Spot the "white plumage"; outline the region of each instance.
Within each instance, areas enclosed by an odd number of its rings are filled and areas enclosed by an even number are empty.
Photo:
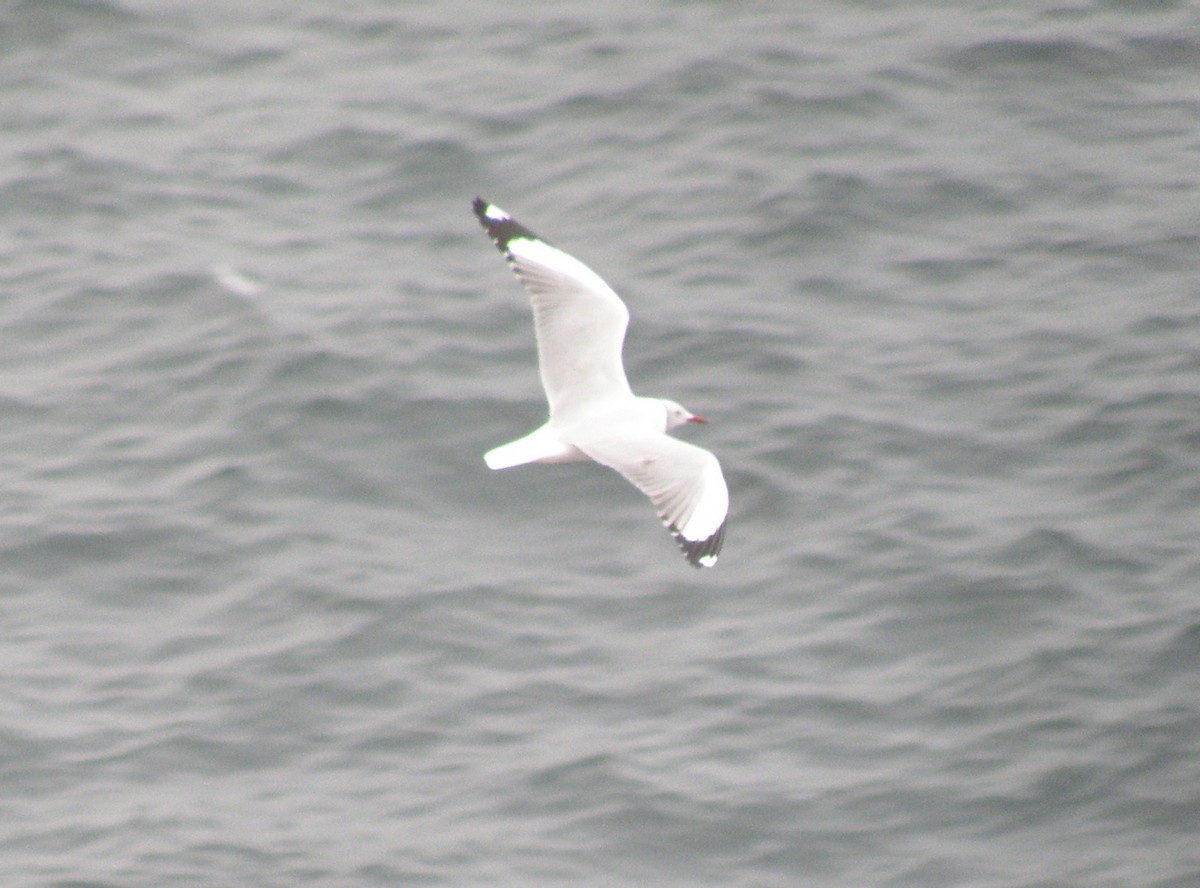
[[[472,207],[480,222],[504,255],[528,293],[533,309],[541,378],[551,412],[547,423],[524,437],[489,451],[484,457],[489,468],[500,469],[532,462],[558,462],[591,459],[616,470],[650,498],[663,522],[674,535],[689,562],[696,567],[714,565],[723,543],[729,502],[727,487],[718,461],[709,451],[667,435],[668,430],[689,422],[706,422],[671,400],[634,396],[626,378],[621,353],[630,314],[621,299],[598,275],[580,261],[543,240],[498,207],[476,198]]]

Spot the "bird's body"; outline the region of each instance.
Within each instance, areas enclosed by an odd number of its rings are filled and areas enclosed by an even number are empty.
[[[489,468],[498,469],[534,462],[562,462],[591,459],[614,469],[649,496],[690,563],[697,567],[714,565],[723,543],[729,494],[717,459],[708,451],[669,436],[667,432],[683,423],[705,421],[671,400],[634,396],[625,375],[621,355],[629,314],[623,302],[605,282],[583,263],[538,237],[499,208],[476,197],[473,208],[482,225],[505,256],[531,298],[539,356],[539,371],[551,412],[547,423],[525,436],[489,451],[484,458]]]

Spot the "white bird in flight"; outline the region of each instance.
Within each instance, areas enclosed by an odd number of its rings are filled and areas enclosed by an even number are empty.
[[[634,396],[624,373],[621,352],[630,314],[621,299],[597,274],[574,257],[549,244],[498,207],[477,197],[473,203],[474,212],[525,288],[532,302],[539,359],[539,371],[551,412],[548,421],[530,434],[486,452],[485,463],[494,470],[535,462],[552,463],[591,459],[617,471],[651,499],[662,521],[675,538],[689,563],[698,568],[715,565],[723,543],[729,502],[727,486],[717,458],[707,450],[671,437],[666,432],[683,424],[707,422],[672,400]]]

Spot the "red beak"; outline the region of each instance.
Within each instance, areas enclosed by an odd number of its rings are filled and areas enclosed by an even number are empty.
[[[698,415],[691,415],[687,421],[688,423],[692,423],[707,424],[708,420],[702,416]]]

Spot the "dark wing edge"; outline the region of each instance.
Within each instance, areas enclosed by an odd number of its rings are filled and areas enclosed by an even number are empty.
[[[518,239],[526,239],[546,242],[542,238],[518,222],[498,207],[479,197],[473,199],[472,208],[481,225],[500,251],[512,262],[514,258],[508,251],[508,242]]]
[[[683,536],[675,525],[664,519],[663,523],[672,534],[689,564],[697,568],[710,567],[715,565],[724,541],[727,521],[723,522],[720,526],[711,536],[704,540],[690,540]]]

